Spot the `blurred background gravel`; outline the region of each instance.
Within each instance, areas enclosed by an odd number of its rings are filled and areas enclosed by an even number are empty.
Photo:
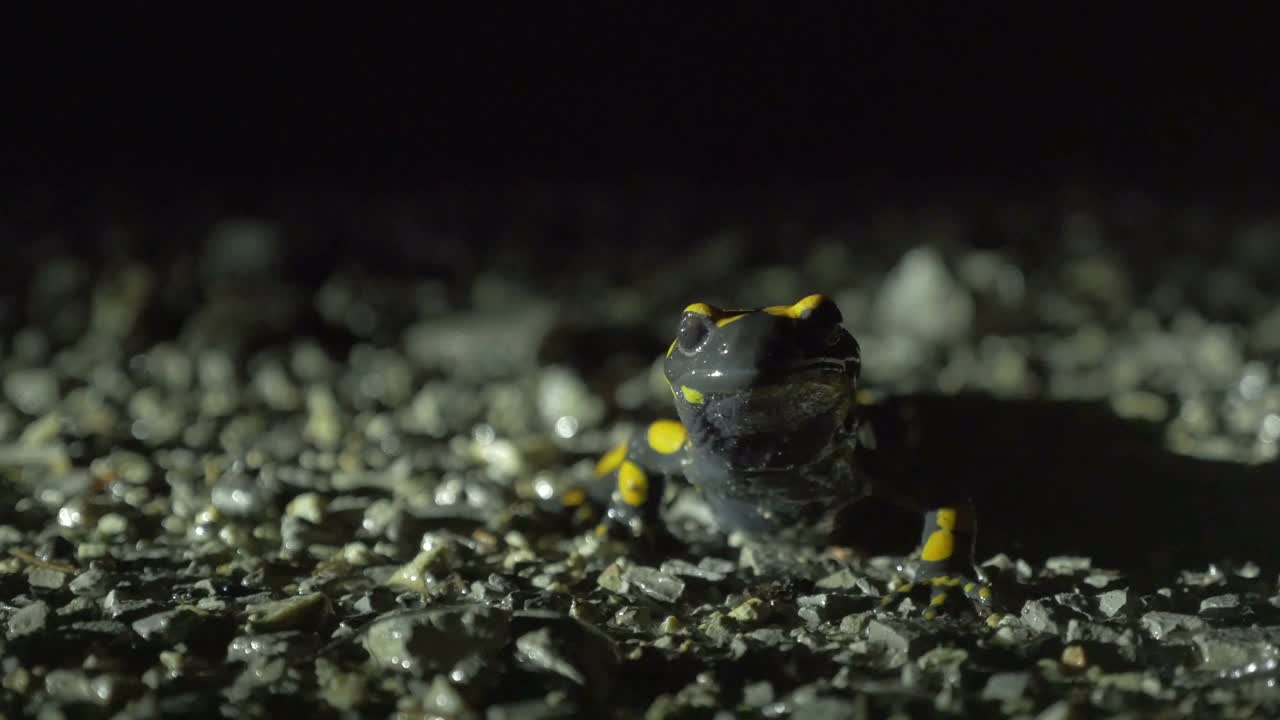
[[[0,270],[0,427],[0,705],[15,717],[255,716],[284,709],[328,717],[872,717],[889,713],[1057,718],[1185,713],[1226,717],[1278,707],[1276,559],[1254,540],[1273,530],[1194,512],[1164,519],[1202,550],[1156,572],[1096,566],[1104,520],[1075,515],[1062,535],[1036,506],[989,563],[1026,597],[996,629],[965,619],[930,625],[869,612],[896,580],[902,555],[769,557],[715,535],[693,496],[675,499],[688,552],[648,565],[573,533],[545,507],[558,489],[587,476],[596,456],[637,424],[672,412],[656,362],[684,305],[762,306],[822,291],[834,297],[863,348],[866,384],[886,394],[931,392],[1046,404],[1087,403],[1144,432],[1171,468],[1158,480],[1102,465],[1081,485],[1084,507],[1117,506],[1176,491],[1182,473],[1204,475],[1249,518],[1268,517],[1280,425],[1280,218],[1133,193],[1059,192],[1036,198],[967,194],[916,201],[859,187],[581,186],[547,184],[395,195],[285,194],[234,212],[216,196],[161,208],[128,194],[88,200],[70,221],[27,201],[0,224],[8,260]],[[1070,449],[1082,439],[1065,431],[1029,437],[1028,444]],[[968,433],[981,438],[985,416],[974,415]]]

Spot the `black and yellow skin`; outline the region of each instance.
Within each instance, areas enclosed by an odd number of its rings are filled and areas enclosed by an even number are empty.
[[[875,463],[866,464],[862,440],[875,435],[878,414],[859,390],[861,359],[858,341],[842,326],[841,312],[823,295],[810,295],[793,304],[748,310],[722,310],[701,302],[686,307],[666,356],[664,370],[680,420],[659,420],[600,459],[595,475],[610,490],[605,515],[596,533],[635,539],[645,537],[659,524],[664,482],[680,474],[698,488],[724,531],[737,531],[749,537],[788,542],[820,542],[828,536],[838,515],[854,502],[873,494],[922,510],[925,520],[915,580],[899,591],[920,594],[928,618],[956,604],[948,599],[962,593],[982,609],[990,605],[990,590],[971,578],[974,514],[969,506],[951,501],[945,489],[898,480],[909,473],[877,478]],[[590,497],[577,489],[565,497],[570,505],[585,505]],[[889,434],[901,432],[891,420],[881,422]]]

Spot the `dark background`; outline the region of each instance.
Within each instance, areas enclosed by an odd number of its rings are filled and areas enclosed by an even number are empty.
[[[270,202],[266,189],[312,187],[369,192],[463,182],[473,188],[524,180],[657,182],[677,178],[752,185],[801,184],[816,180],[858,180],[872,192],[1047,192],[1068,183],[1256,200],[1280,159],[1274,127],[1274,26],[1262,4],[1231,3],[1195,16],[1145,8],[1091,12],[1088,4],[1042,3],[1032,12],[967,6],[962,10],[811,4],[800,10],[762,4],[506,8],[486,13],[404,13],[309,7],[305,11],[125,12],[98,17],[86,9],[45,18],[11,17],[6,31],[4,175],[19,187],[40,180],[51,190],[144,190],[154,196],[189,196],[193,187],[216,189],[234,202]]]
[[[639,6],[515,6],[479,12],[321,7],[273,10],[230,6],[217,12],[156,9],[14,14],[4,28],[0,141],[0,238],[11,250],[11,271],[56,248],[100,255],[168,252],[201,241],[210,222],[242,212],[284,221],[295,269],[308,272],[353,262],[420,273],[467,255],[471,267],[483,264],[488,249],[513,242],[500,221],[518,216],[545,229],[514,242],[537,246],[544,262],[636,244],[625,232],[584,233],[582,214],[592,201],[630,206],[635,215],[665,216],[688,233],[644,232],[644,249],[668,253],[705,228],[805,219],[830,222],[868,208],[954,203],[975,214],[1021,202],[1052,203],[1074,188],[1101,196],[1138,191],[1162,208],[1203,202],[1220,209],[1268,209],[1280,151],[1275,130],[1274,25],[1264,4],[1234,3],[1197,14],[1059,3],[1019,11],[997,6],[954,9],[884,5],[658,4]],[[461,251],[413,229],[425,223],[465,239]],[[1010,235],[985,241],[1016,246],[1030,240]],[[129,228],[128,239],[101,232],[108,225]]]

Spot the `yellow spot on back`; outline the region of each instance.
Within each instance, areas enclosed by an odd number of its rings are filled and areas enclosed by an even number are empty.
[[[654,422],[648,427],[647,440],[651,448],[662,454],[671,454],[677,452],[684,443],[687,436],[686,430],[680,422],[673,420],[659,420]]]
[[[688,386],[682,386],[681,391],[686,401],[692,404],[702,404],[704,401],[704,394]]]
[[[790,305],[771,306],[762,309],[763,311],[776,316],[798,319],[803,317],[827,301],[826,297],[821,294],[812,294]]]
[[[595,477],[603,477],[611,472],[621,464],[625,457],[627,447],[627,443],[623,442],[612,449],[600,458],[595,467]]]
[[[943,529],[932,532],[927,540],[921,553],[921,559],[927,562],[943,561],[951,557],[954,551],[954,536],[949,529]]]
[[[723,327],[746,316],[748,313],[740,313],[738,314],[732,315],[720,318],[716,322],[717,327]]]
[[[582,505],[586,499],[586,493],[580,488],[572,488],[565,493],[562,497],[562,503],[568,507],[577,507]]]
[[[940,606],[946,603],[947,598],[947,594],[940,593],[931,597],[930,604],[933,606]]]
[[[644,504],[648,497],[648,486],[647,477],[642,469],[632,461],[624,461],[621,466],[618,477],[618,489],[624,502],[632,506],[639,506]]]

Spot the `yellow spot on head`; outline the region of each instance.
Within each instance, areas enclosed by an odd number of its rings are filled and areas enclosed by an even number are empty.
[[[748,313],[740,313],[731,315],[717,319],[715,324],[719,327],[723,327],[746,316]]]
[[[702,404],[704,401],[704,394],[688,386],[682,386],[681,393],[686,401],[692,404]]]
[[[938,617],[935,611],[930,609],[926,611],[923,615],[924,619],[929,620],[933,620]]]
[[[811,294],[793,304],[791,308],[794,317],[800,317],[812,311],[827,301],[827,298],[821,294]]]
[[[936,522],[938,527],[949,531],[955,530],[956,524],[957,511],[952,508],[944,508],[938,510],[936,516]]]
[[[812,294],[790,305],[771,306],[762,309],[763,311],[776,316],[797,319],[805,317],[817,308],[828,301],[823,294]]]
[[[643,470],[633,462],[624,461],[619,471],[617,486],[623,500],[627,504],[633,506],[639,506],[644,504],[648,497],[648,485],[647,478]]]
[[[927,540],[921,552],[921,559],[927,562],[933,562],[944,561],[951,557],[954,551],[954,535],[946,528],[932,533]]]
[[[651,448],[662,454],[671,454],[677,452],[684,443],[687,436],[686,430],[680,422],[673,420],[660,420],[654,422],[648,427],[647,440]]]
[[[583,504],[586,499],[586,493],[580,488],[572,488],[565,493],[562,497],[562,503],[568,507],[577,507]]]
[[[1003,616],[997,613],[994,613],[986,619],[986,623],[989,627],[994,628],[998,626]]]
[[[612,449],[600,458],[596,465],[594,473],[596,477],[603,477],[611,472],[621,464],[625,457],[627,447],[627,443],[623,442]]]
[[[720,314],[719,310],[705,303],[698,302],[688,305],[684,310],[685,313],[692,313],[702,315],[709,317],[714,317]]]
[[[967,593],[971,593],[976,586],[974,582],[970,582],[965,584],[963,590]]]
[[[930,603],[933,606],[940,606],[946,603],[947,598],[946,594],[942,593],[935,595],[931,598]]]
[[[980,598],[985,601],[991,599],[992,591],[987,587],[983,587],[978,593]]]
[[[670,358],[675,348],[678,341],[678,337],[677,339],[673,339],[666,354],[666,358]]]

